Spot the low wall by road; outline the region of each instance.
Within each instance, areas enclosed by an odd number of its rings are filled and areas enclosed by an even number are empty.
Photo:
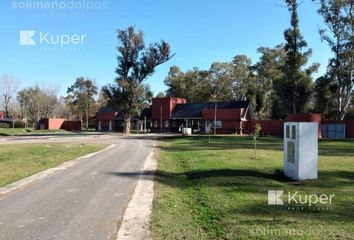
[[[41,119],[38,124],[37,127],[37,129],[56,130],[61,129],[71,131],[80,131],[82,127],[82,125],[81,121],[71,121],[60,118],[48,118],[44,119]]]

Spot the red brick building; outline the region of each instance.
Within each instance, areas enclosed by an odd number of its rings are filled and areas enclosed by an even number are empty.
[[[69,131],[81,131],[82,125],[81,121],[72,121],[61,118],[44,118],[40,120],[37,126],[37,129],[44,130],[56,130],[61,129]]]
[[[152,131],[159,132],[159,131],[166,132],[175,132],[179,131],[184,127],[192,128],[193,132],[203,133],[207,133],[214,128],[214,122],[216,122],[216,133],[234,133],[242,131],[244,122],[254,119],[254,114],[252,106],[248,101],[241,101],[219,102],[215,103],[211,102],[207,103],[186,103],[186,99],[180,98],[174,98],[168,97],[166,98],[154,98],[152,104],[152,115],[151,119],[152,127]]]
[[[5,111],[0,110],[0,123],[10,124],[13,123],[13,120],[9,118],[6,118],[6,116]]]
[[[240,132],[245,122],[255,119],[252,106],[248,101],[238,101],[211,103],[187,103],[186,99],[167,97],[165,98],[156,98],[152,100],[152,105],[150,109],[145,109],[140,116],[135,117],[132,122],[132,129],[144,129],[143,125],[146,124],[148,129],[154,132],[176,132],[180,131],[182,127],[188,127],[193,129],[193,132],[206,133],[212,130],[216,116],[216,129],[217,133],[233,133]],[[116,110],[104,106],[96,115],[96,129],[99,131],[122,131],[124,123],[124,114]]]
[[[96,130],[101,131],[112,131],[117,129],[118,125],[117,123],[118,111],[111,109],[113,108],[106,107],[102,107],[96,115],[95,117],[96,123]]]
[[[96,114],[95,118],[96,122],[96,127],[95,127],[97,131],[114,131],[121,132],[123,131],[124,123],[124,113],[112,108],[108,107],[102,107]],[[143,120],[146,118],[149,122],[150,121],[151,115],[151,109],[144,109],[140,115],[140,117],[138,116],[132,118],[131,129],[136,129],[137,127],[142,128],[142,125],[138,125],[140,118]],[[150,128],[150,124],[145,127]]]

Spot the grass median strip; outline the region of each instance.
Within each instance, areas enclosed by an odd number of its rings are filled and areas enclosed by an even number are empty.
[[[57,166],[62,163],[87,154],[95,152],[107,147],[107,145],[101,144],[15,144],[11,145],[0,145],[0,188],[11,183],[29,176],[44,170]]]
[[[254,151],[251,138],[247,137],[224,136],[226,137],[212,137],[210,145],[207,137],[178,138],[161,142],[156,175],[156,181],[152,220],[152,235],[154,239],[353,239],[354,233],[354,141],[319,141],[319,179],[315,181],[297,182],[291,181],[283,177],[282,170],[283,163],[282,140],[275,138],[260,138],[258,146],[258,159],[253,158]],[[303,194],[336,194],[332,204],[328,209],[320,208],[291,208],[297,204],[290,206],[268,206],[268,191],[273,189],[287,192]]]
[[[0,128],[0,137],[23,135],[40,134],[58,134],[71,133],[67,131],[59,129],[57,130],[38,130],[30,128]]]

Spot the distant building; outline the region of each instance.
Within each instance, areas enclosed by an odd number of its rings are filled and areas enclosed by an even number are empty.
[[[72,121],[61,118],[44,118],[40,119],[37,125],[37,129],[40,130],[58,130],[60,129],[70,131],[81,131],[82,127],[82,122],[80,121]]]
[[[119,111],[109,107],[102,107],[96,114],[95,118],[96,122],[96,130],[99,131],[117,131],[123,126],[122,119],[124,116],[123,114],[118,112]]]
[[[157,98],[153,99],[152,108],[152,131],[158,132],[159,131],[171,131],[176,132],[185,127],[192,128],[193,132],[208,133],[216,127],[216,132],[221,134],[236,133],[241,133],[244,123],[253,119],[254,119],[254,114],[252,106],[249,101],[239,101],[199,103],[186,103],[186,100],[182,98],[169,98]]]
[[[243,124],[246,122],[254,119],[254,114],[252,106],[249,101],[236,101],[211,103],[187,103],[186,99],[167,97],[165,98],[157,98],[153,99],[152,106],[148,109],[143,110],[141,114],[132,119],[132,129],[141,130],[145,129],[145,126],[153,132],[178,132],[184,127],[192,128],[193,132],[203,133],[207,133],[215,128],[217,133],[238,133],[242,132]],[[96,115],[96,130],[101,131],[122,131],[124,124],[124,113],[108,107],[102,107]]]
[[[0,111],[0,123],[4,123],[9,124],[13,123],[13,120],[9,118],[6,118],[6,116],[5,111],[1,110]]]
[[[96,114],[95,118],[96,122],[96,131],[111,131],[122,132],[124,127],[124,113],[118,110],[105,106],[100,109]],[[139,116],[133,116],[131,120],[131,129],[136,130],[151,129],[151,122],[150,124],[151,116],[151,108],[147,108],[142,111]]]

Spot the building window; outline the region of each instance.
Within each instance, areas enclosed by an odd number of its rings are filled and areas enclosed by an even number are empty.
[[[290,127],[288,124],[286,127],[286,138],[290,138]]]
[[[292,139],[296,139],[296,127],[294,124],[292,127]]]
[[[169,121],[167,119],[164,123],[164,128],[169,128]]]
[[[218,120],[217,121],[213,121],[213,127],[215,123],[215,128],[218,129],[218,128],[222,128],[222,121]]]

